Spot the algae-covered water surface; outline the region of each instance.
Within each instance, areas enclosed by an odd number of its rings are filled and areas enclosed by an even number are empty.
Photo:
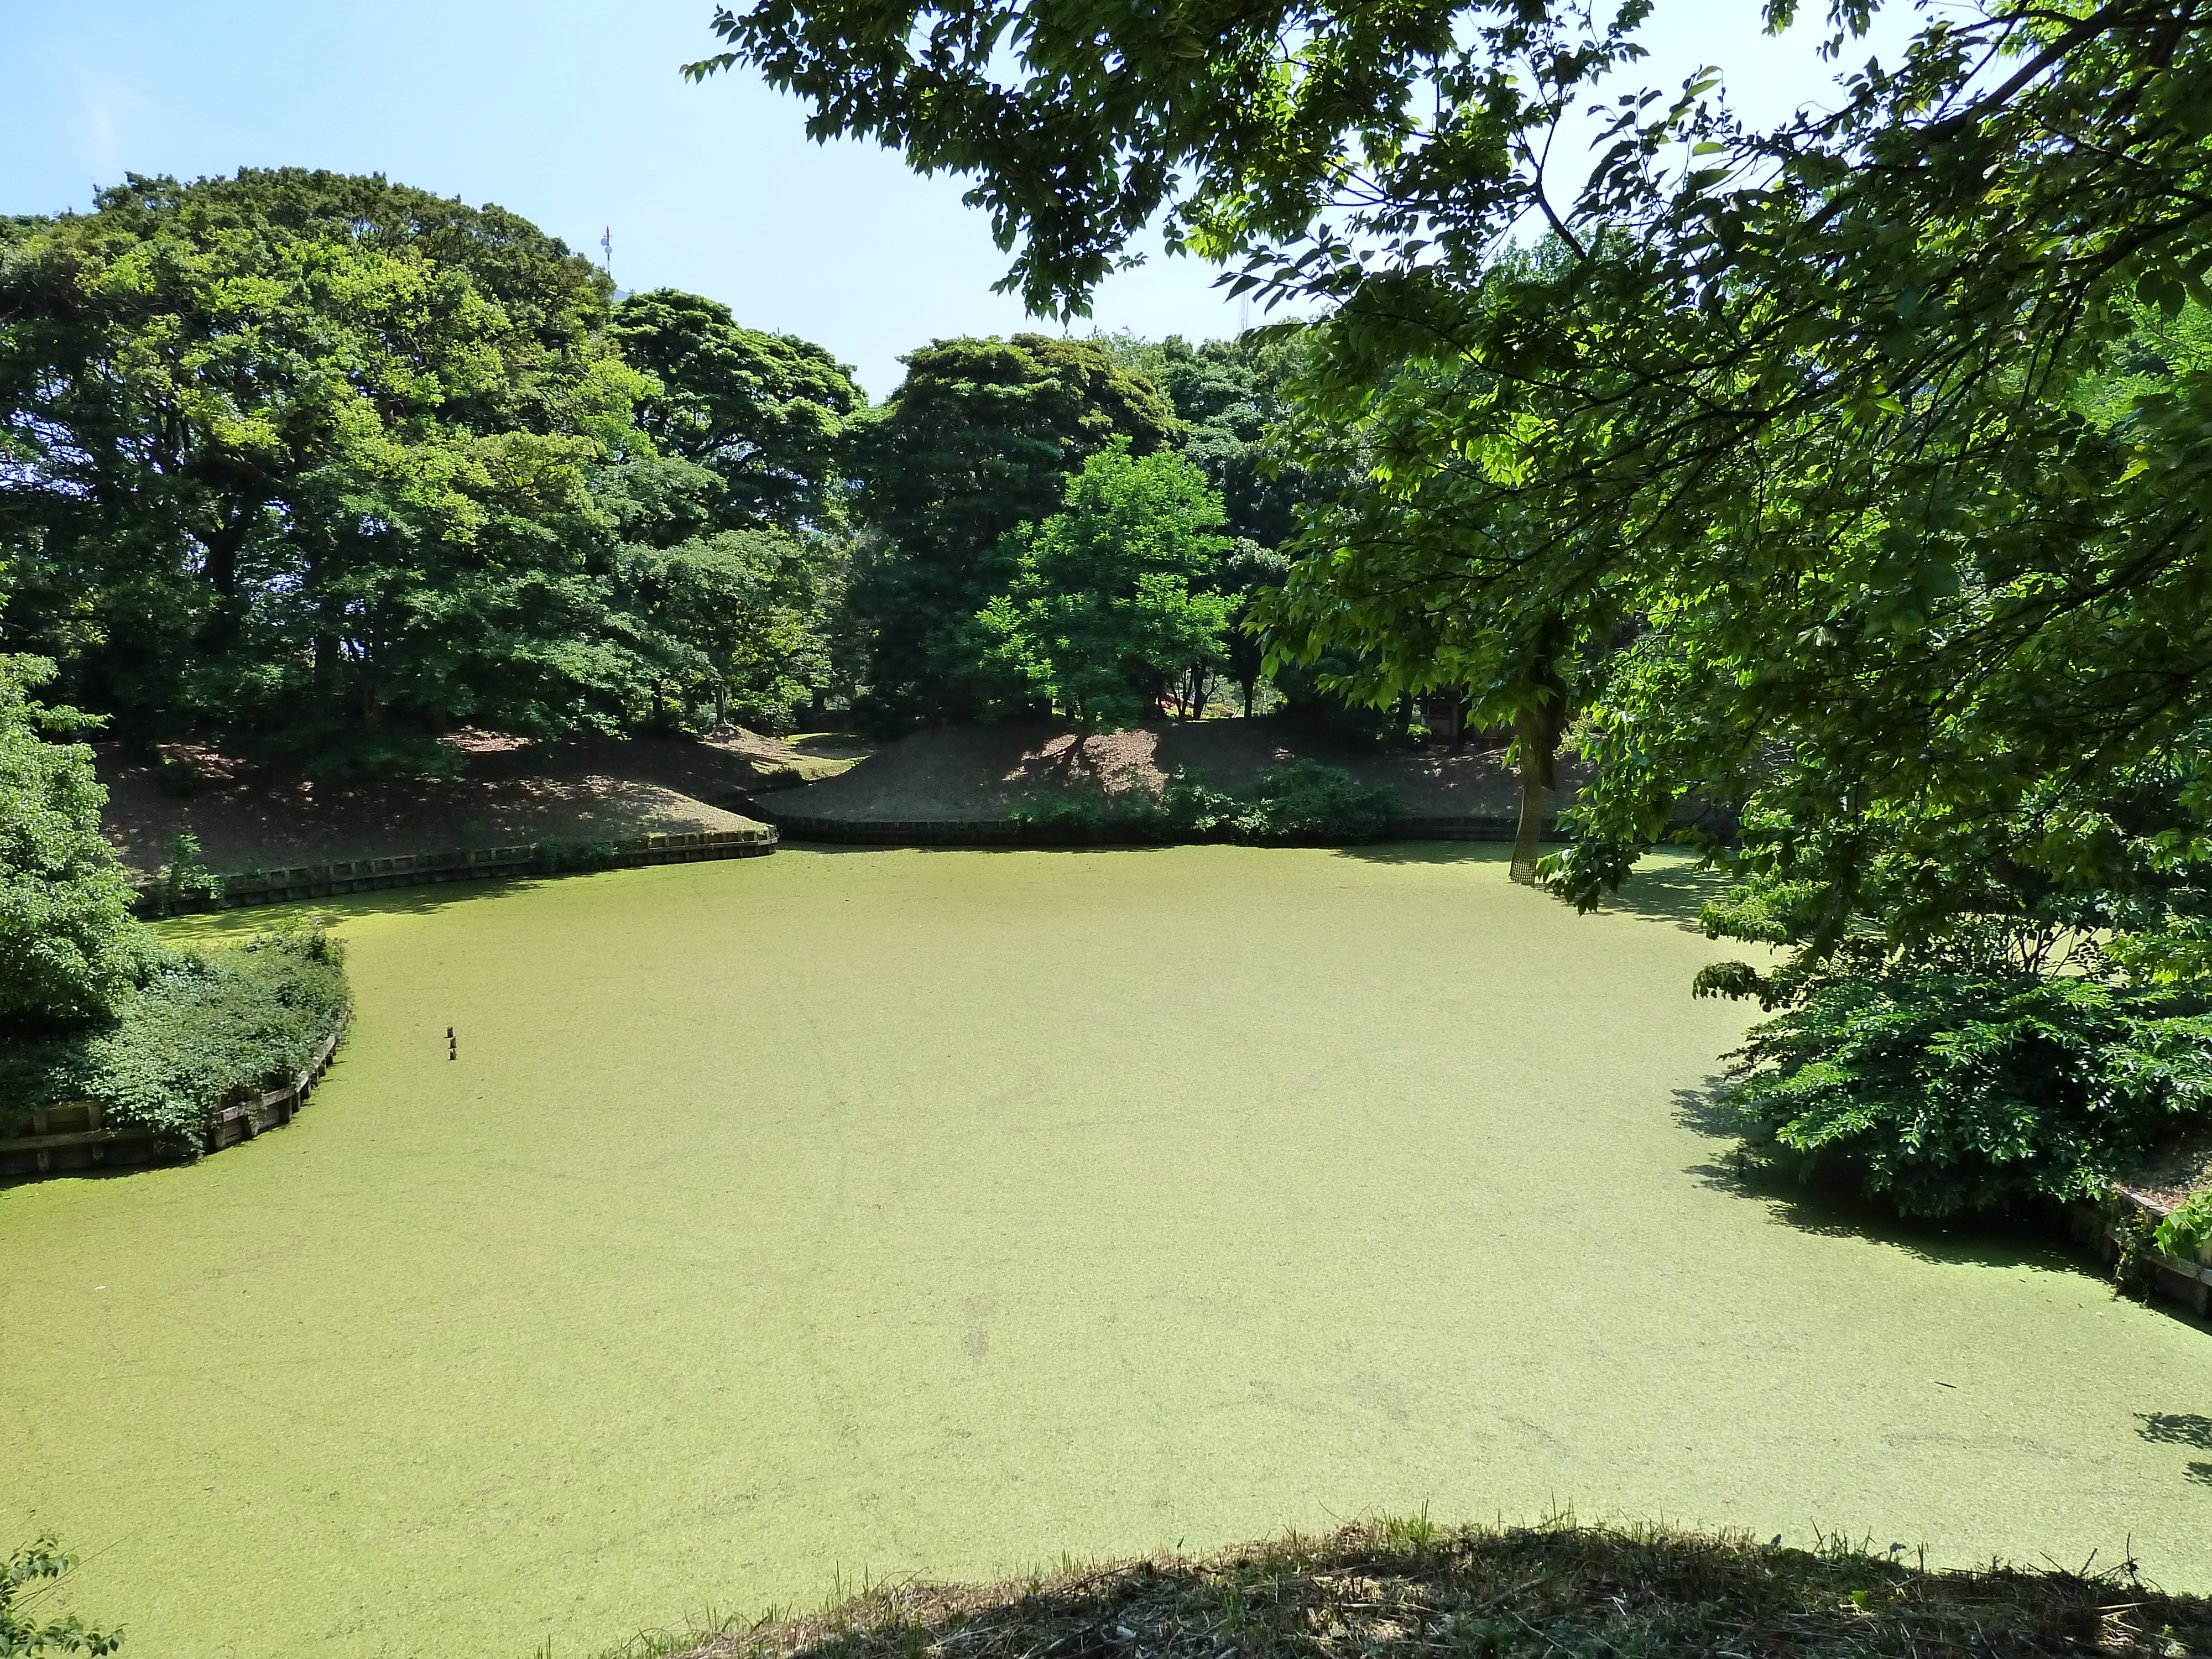
[[[2212,1334],[2133,1304],[2032,1243],[1881,1231],[1740,1191],[1698,1127],[1697,1097],[1747,1013],[1686,993],[1716,947],[1685,926],[1679,866],[1615,911],[1586,918],[1511,885],[1491,849],[1387,849],[1359,854],[1197,848],[1126,852],[810,852],[342,906],[359,1010],[343,1057],[297,1123],[198,1165],[0,1189],[0,1544],[50,1528],[90,1557],[71,1591],[148,1659],[584,1655],[645,1624],[819,1597],[865,1575],[981,1575],[1073,1555],[1190,1547],[1385,1510],[1481,1519],[1578,1512],[1892,1540],[1940,1559],[2136,1558],[2170,1588],[2212,1588]]]

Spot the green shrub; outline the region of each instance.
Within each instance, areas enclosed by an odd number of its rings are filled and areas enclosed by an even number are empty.
[[[2194,1259],[2198,1252],[2212,1242],[2212,1188],[2193,1194],[2160,1222],[2154,1236],[2155,1247],[2163,1253],[2186,1261]]]
[[[136,890],[99,829],[106,792],[96,781],[89,747],[48,741],[43,732],[69,726],[77,716],[32,702],[29,691],[52,676],[52,665],[40,659],[0,655],[0,1028],[66,1024],[106,1017],[145,970],[154,950],[146,932],[131,916]]]
[[[1734,1056],[1733,1079],[1720,1098],[1754,1148],[1796,1163],[1804,1176],[1845,1176],[1905,1214],[1931,1217],[2004,1208],[2028,1198],[2088,1199],[2190,1121],[2212,1120],[2212,1018],[2166,992],[2121,988],[2094,979],[1929,973],[1838,978],[1811,991],[1797,1007],[1755,1028]]]
[[[277,1086],[306,1068],[348,1001],[341,947],[313,923],[258,936],[239,946],[209,952],[164,951],[143,985],[124,1000],[112,1020],[75,1031],[0,1041],[0,1133],[21,1133],[32,1110],[77,1099],[97,1102],[110,1126],[151,1129],[176,1152],[197,1149],[213,1115],[229,1098],[246,1090]]]
[[[1103,794],[1066,790],[1037,791],[1010,807],[1009,816],[1024,835],[1048,840],[1089,839],[1101,833],[1109,823],[1109,812]]]
[[[1242,822],[1244,840],[1285,844],[1345,844],[1372,842],[1382,838],[1396,810],[1395,796],[1386,787],[1361,784],[1346,771],[1310,761],[1299,761],[1268,772],[1260,781],[1256,799]]]
[[[0,1565],[0,1655],[8,1659],[35,1659],[66,1654],[102,1656],[114,1653],[123,1643],[121,1632],[103,1632],[86,1627],[77,1615],[43,1620],[21,1604],[40,1595],[39,1582],[59,1580],[76,1565],[74,1558],[61,1553],[55,1538],[48,1535],[12,1553]]]
[[[1203,840],[1231,840],[1250,844],[1338,845],[1372,842],[1385,835],[1396,808],[1395,798],[1388,788],[1361,784],[1346,771],[1310,761],[1300,761],[1268,771],[1249,799],[1215,788],[1196,774],[1180,768],[1160,793],[1159,806],[1170,824],[1184,836]]]
[[[1010,816],[1029,836],[1058,841],[1101,839],[1146,842],[1224,841],[1261,845],[1335,845],[1376,841],[1386,834],[1397,802],[1389,789],[1362,784],[1342,769],[1303,760],[1273,770],[1262,777],[1253,796],[1243,796],[1214,787],[1189,769],[1176,769],[1157,795],[1133,784],[1110,794],[1103,789],[1037,791],[1010,808]]]
[[[537,842],[534,863],[548,874],[611,869],[620,864],[623,848],[616,842],[549,838]]]
[[[147,891],[147,900],[156,917],[167,917],[199,901],[220,906],[225,893],[226,878],[211,872],[205,864],[204,851],[197,836],[188,833],[177,836],[172,842],[169,858],[159,877]]]
[[[1179,767],[1170,776],[1158,798],[1158,808],[1172,830],[1185,836],[1203,840],[1235,838],[1249,803],[1235,794],[1212,787],[1198,773]]]

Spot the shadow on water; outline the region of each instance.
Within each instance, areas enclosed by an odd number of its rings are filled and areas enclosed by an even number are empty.
[[[463,905],[518,897],[559,883],[588,876],[631,874],[630,870],[570,872],[548,875],[441,883],[181,915],[150,924],[166,943],[185,945],[198,942],[221,942],[249,937],[310,915],[322,915],[338,927],[349,920],[368,915],[430,915]]]
[[[1663,851],[1646,855],[1626,885],[1598,905],[1595,914],[1665,922],[1696,932],[1702,908],[1725,890],[1726,878],[1690,854]],[[1510,862],[1511,847],[1503,841],[1401,841],[1342,847],[1335,849],[1339,855],[1368,863],[1385,865],[1463,865],[1502,866]],[[1559,850],[1559,843],[1547,843],[1547,853]]]
[[[2139,1437],[2154,1444],[2176,1445],[2192,1449],[2212,1451],[2212,1418],[2197,1413],[2137,1413]],[[2189,1483],[2212,1489],[2212,1461],[2193,1460],[2184,1464],[2183,1479]]]
[[[1701,1136],[1729,1145],[1715,1147],[1715,1157],[1686,1170],[1705,1187],[1760,1205],[1777,1224],[1817,1237],[1860,1239],[1893,1249],[1931,1264],[2032,1268],[2080,1274],[2110,1282],[2100,1263],[2071,1241],[2052,1218],[2027,1216],[1970,1217],[1948,1221],[1909,1218],[1849,1188],[1828,1182],[1809,1184],[1747,1153],[1718,1093],[1723,1079],[1713,1076],[1701,1088],[1674,1091],[1676,1121]]]

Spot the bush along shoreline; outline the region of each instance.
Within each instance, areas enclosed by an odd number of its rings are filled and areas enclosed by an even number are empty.
[[[1189,769],[1178,769],[1156,793],[1140,787],[1037,791],[1013,805],[1008,814],[1022,839],[1043,842],[1115,842],[1154,843],[1224,842],[1268,846],[1328,846],[1370,843],[1384,838],[1399,808],[1392,790],[1360,782],[1348,772],[1316,762],[1300,761],[1267,771],[1249,795],[1217,788]]]
[[[205,951],[156,949],[150,952],[142,983],[119,997],[108,1018],[60,1030],[9,1031],[0,1036],[0,1139],[31,1134],[35,1114],[79,1102],[97,1105],[105,1128],[151,1133],[164,1154],[191,1158],[201,1154],[217,1114],[241,1095],[285,1085],[309,1068],[347,1014],[349,998],[341,945],[313,920],[256,936],[238,945]]]
[[[78,710],[44,705],[30,694],[52,677],[52,665],[36,658],[0,655],[0,1139],[22,1139],[53,1108],[84,1103],[98,1108],[101,1133],[136,1130],[152,1136],[161,1152],[198,1156],[217,1115],[237,1095],[291,1080],[310,1067],[343,1019],[349,1000],[341,949],[316,919],[261,934],[235,947],[210,951],[171,949],[131,915],[137,892],[99,829],[106,791],[97,783],[88,746],[52,739],[97,724]]]

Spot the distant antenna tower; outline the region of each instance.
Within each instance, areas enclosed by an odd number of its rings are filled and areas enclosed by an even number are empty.
[[[1240,297],[1240,335],[1249,331],[1249,314],[1250,302],[1249,295]]]
[[[611,276],[611,226],[604,228],[602,240],[605,269],[607,274]]]

